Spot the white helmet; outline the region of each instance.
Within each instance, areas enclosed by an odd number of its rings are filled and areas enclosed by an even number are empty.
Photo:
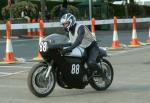
[[[64,23],[69,22],[69,24],[66,28],[69,32],[69,30],[75,23],[76,25],[76,19],[74,15],[70,13],[66,13],[68,14],[65,14],[61,17],[60,22],[64,27]]]

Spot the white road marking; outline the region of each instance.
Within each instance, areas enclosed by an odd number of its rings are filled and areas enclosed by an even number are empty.
[[[132,52],[133,52],[145,49],[146,48],[150,48],[150,46],[146,46],[148,47],[136,48],[132,49],[128,50],[130,49],[126,50],[116,52],[118,51],[115,52],[117,53],[113,53],[111,54],[110,52],[110,56],[114,56],[127,53]],[[109,54],[109,53],[108,52],[108,54]]]
[[[12,73],[4,72],[0,72],[0,75],[8,75]]]
[[[32,68],[30,67],[18,66],[0,66],[0,67],[5,68]]]
[[[9,73],[7,72],[0,72],[0,75],[2,73],[2,75],[0,77],[5,77],[13,75],[22,74],[20,73],[28,72],[26,71],[21,71],[17,72]]]
[[[0,77],[4,77],[14,75],[20,74],[28,71],[26,70],[24,71],[12,72],[0,72]],[[0,67],[5,68],[28,68],[28,69],[32,67],[17,66],[0,66]]]
[[[22,85],[16,85],[18,86],[14,85],[8,85],[0,84],[0,88],[9,88],[18,89],[22,88],[20,89],[24,88],[28,88],[26,86]]]
[[[39,40],[37,39],[30,39],[28,40],[11,40],[14,42],[24,42],[28,41]],[[5,43],[7,41],[3,40],[1,41],[0,42],[1,43]]]

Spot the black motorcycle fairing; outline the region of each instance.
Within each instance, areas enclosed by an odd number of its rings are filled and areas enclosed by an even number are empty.
[[[56,68],[56,70],[55,70],[57,74],[57,81],[58,85],[62,87],[67,89],[76,88],[81,89],[85,87],[86,85],[86,84],[83,80],[83,76],[86,75],[86,71],[84,67],[83,66],[84,62],[82,58],[76,58],[61,56],[57,56],[59,57],[55,58],[55,62],[54,64]],[[77,69],[73,67],[75,67],[76,65]]]
[[[66,75],[63,76],[64,78],[65,83],[69,86],[69,87],[82,89],[83,88],[87,85],[86,84],[83,80],[84,75],[86,75],[86,69],[84,67],[84,62],[82,58],[69,57],[65,57],[64,60],[66,63],[64,64],[68,64],[65,69],[64,67],[62,73]]]
[[[49,36],[45,38],[42,42],[43,42],[43,44],[47,44],[47,49],[44,51],[40,51],[40,52],[42,56],[46,62],[51,62],[49,61],[54,60],[54,63],[57,67],[57,77],[58,81],[57,81],[60,86],[64,88],[83,88],[87,85],[83,82],[83,76],[85,75],[85,71],[83,66],[84,62],[82,56],[75,57],[77,56],[73,55],[63,56],[61,54],[61,50],[65,47],[69,46],[71,44],[69,43],[64,42],[60,39],[63,37],[64,39],[64,36],[56,34],[56,38],[55,35]],[[45,41],[47,43],[44,43]]]
[[[87,84],[87,80],[85,83],[83,79],[86,74],[87,76],[87,71],[84,67],[84,65],[86,61],[86,56],[83,54],[87,52],[82,51],[81,47],[80,50],[78,47],[77,51],[80,52],[80,55],[75,55],[73,52],[71,55],[67,55],[63,56],[61,55],[61,51],[64,47],[69,46],[69,43],[63,42],[66,40],[64,36],[56,34],[55,34],[54,34],[47,37],[42,41],[44,45],[44,42],[48,42],[45,44],[48,44],[47,47],[46,51],[44,51],[40,52],[42,56],[46,62],[51,62],[49,61],[54,60],[54,62],[57,68],[57,81],[60,86],[64,88],[80,88],[78,89],[84,88]],[[105,53],[103,51],[103,55],[100,56],[104,56]],[[63,41],[60,39],[63,38]],[[55,36],[56,35],[56,38]]]

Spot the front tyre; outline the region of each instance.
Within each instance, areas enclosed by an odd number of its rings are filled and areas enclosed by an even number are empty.
[[[28,77],[28,81],[27,79],[28,83],[28,86],[30,91],[36,96],[41,97],[45,97],[49,95],[53,90],[55,86],[56,82],[55,74],[52,69],[52,71],[51,71],[48,77],[49,78],[45,78],[46,73],[47,71],[48,65],[45,63],[39,63],[33,66],[33,67],[29,72]]]
[[[114,74],[112,65],[111,64],[108,60],[104,59],[101,60],[101,65],[102,69],[104,72],[103,76],[96,76],[98,75],[92,76],[94,77],[90,79],[90,83],[91,87],[98,91],[102,91],[107,89],[111,84],[112,83]],[[99,63],[100,65],[100,62]]]

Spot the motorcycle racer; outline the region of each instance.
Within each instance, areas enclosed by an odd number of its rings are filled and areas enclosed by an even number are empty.
[[[68,14],[65,14],[61,17],[60,22],[63,26],[65,30],[69,33],[69,38],[72,45],[69,47],[65,49],[63,49],[62,54],[65,55],[65,54],[70,52],[75,48],[78,46],[79,46],[85,49],[86,50],[87,58],[88,56],[87,62],[88,66],[93,69],[96,70],[98,70],[100,72],[102,71],[96,62],[97,57],[99,54],[99,48],[96,41],[96,37],[92,35],[92,34],[89,30],[85,25],[79,24],[76,22],[76,19],[74,15],[70,13],[66,13]]]

